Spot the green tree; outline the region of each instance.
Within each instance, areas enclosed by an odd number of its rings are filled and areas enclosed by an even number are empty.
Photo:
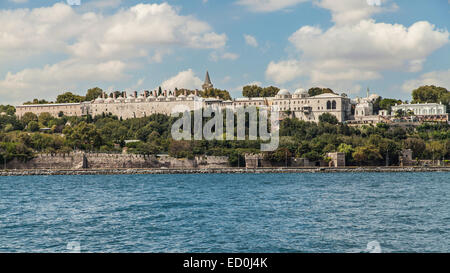
[[[427,86],[422,86],[414,90],[413,89],[412,95],[413,99],[413,103],[438,103],[442,102],[444,104],[448,106],[450,106],[450,91],[443,87],[437,87],[433,85],[425,85]]]
[[[281,90],[277,87],[271,86],[263,88],[259,86],[255,85],[248,85],[243,87],[243,96],[251,98],[256,97],[273,97]]]
[[[83,121],[73,127],[69,126],[64,129],[63,132],[66,136],[67,141],[70,145],[80,149],[87,150],[93,150],[99,148],[103,143],[102,137],[96,128],[94,124],[89,124]]]
[[[62,94],[57,96],[57,98],[56,102],[59,103],[77,103],[85,101],[85,97],[73,94],[74,93],[68,92],[66,92]]]
[[[351,145],[344,143],[342,143],[338,146],[337,151],[340,152],[345,153],[346,163],[348,165],[350,165],[353,159],[352,155],[354,152],[355,151]]]
[[[0,114],[2,113],[6,113],[6,114],[11,116],[15,114],[16,110],[14,106],[8,105],[0,105]]]
[[[433,141],[431,142],[426,144],[426,151],[433,160],[437,160],[442,158],[447,152],[446,148],[444,144],[438,141]]]
[[[27,126],[27,129],[32,132],[35,132],[39,130],[40,128],[38,122],[34,121],[30,121]]]
[[[219,98],[223,100],[231,100],[231,97],[228,91],[215,88],[212,88],[205,91],[202,91],[199,93],[202,97],[207,98],[209,97],[214,98],[218,97]]]
[[[43,112],[45,113],[41,113],[38,118],[38,121],[45,126],[48,126],[49,123],[53,118],[51,114],[47,112]]]
[[[333,93],[334,95],[334,91],[332,89],[328,88],[312,87],[314,88],[310,88],[308,91],[309,96],[315,96],[327,93]]]
[[[380,100],[379,105],[379,109],[382,110],[388,110],[390,113],[392,106],[395,106],[396,104],[400,104],[403,102],[400,100],[386,98],[384,98]]]
[[[97,87],[89,89],[88,88],[85,98],[86,101],[90,101],[94,100],[99,97],[103,94],[103,90],[101,88]]]
[[[244,97],[248,97],[250,98],[255,97],[259,97],[262,93],[263,88],[256,85],[248,85],[243,87],[243,91],[242,93]]]
[[[419,138],[407,138],[404,142],[404,148],[407,149],[411,149],[413,152],[413,157],[416,158],[421,158],[426,148],[426,142]]]
[[[383,158],[379,152],[379,150],[373,145],[369,145],[365,146],[361,146],[356,148],[355,151],[352,156],[353,156],[354,161],[358,163],[360,165],[379,165]]]
[[[36,114],[30,112],[26,112],[21,118],[21,120],[24,124],[28,124],[31,121],[38,121],[38,118]]]
[[[49,104],[53,103],[48,101],[44,99],[42,99],[40,100],[35,98],[35,99],[32,100],[34,101],[29,101],[24,103],[24,105],[39,104]]]
[[[339,123],[338,119],[333,115],[329,113],[325,113],[319,116],[319,121],[323,123],[329,123],[334,125]]]

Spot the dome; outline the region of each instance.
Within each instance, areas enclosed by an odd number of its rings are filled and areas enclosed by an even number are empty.
[[[95,98],[95,103],[102,103],[105,101],[100,97],[96,99]]]
[[[308,93],[305,89],[301,88],[300,88],[296,90],[294,94],[299,95]]]
[[[154,99],[156,98],[152,95],[148,97],[147,97],[146,101],[148,102],[156,100]]]
[[[291,95],[287,89],[283,89],[279,91],[277,95],[282,96],[287,96]]]
[[[108,98],[104,101],[107,103],[113,103],[114,101],[114,99],[112,98]]]
[[[369,98],[372,102],[373,101],[377,100],[380,96],[376,94],[373,94],[369,96]]]
[[[145,98],[141,96],[137,98],[136,97],[136,102],[141,102],[145,100]]]
[[[124,98],[120,96],[120,98],[119,96],[116,100],[116,102],[123,102],[125,99]]]
[[[187,96],[189,97],[187,98],[193,98],[197,97],[193,94],[191,94]]]

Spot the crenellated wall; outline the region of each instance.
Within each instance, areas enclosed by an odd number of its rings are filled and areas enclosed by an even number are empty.
[[[224,168],[228,167],[228,157],[198,157],[195,159],[180,159],[169,157],[160,157],[129,154],[119,154],[75,153],[70,154],[41,154],[37,155],[32,159],[25,162],[15,159],[7,164],[7,169],[123,169],[146,168],[159,168],[184,169],[207,168]]]
[[[22,161],[15,159],[7,163],[7,169],[82,169],[85,167],[86,161],[82,153],[73,153],[69,154],[38,154],[32,159],[28,161]]]

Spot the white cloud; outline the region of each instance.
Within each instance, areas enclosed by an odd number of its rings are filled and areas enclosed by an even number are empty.
[[[163,48],[173,45],[178,45],[193,48],[207,48],[215,49],[224,47],[226,43],[227,38],[225,34],[217,34],[211,31],[211,27],[206,23],[189,16],[180,16],[175,9],[166,3],[161,4],[139,4],[126,10],[122,10],[110,17],[100,20],[100,23],[85,31],[77,43],[70,46],[71,53],[82,58],[105,58],[118,55],[126,58],[147,56],[150,52],[149,48],[153,49],[158,48]]]
[[[9,0],[9,2],[17,3],[21,4],[22,3],[26,3],[29,1],[27,0]]]
[[[140,4],[111,13],[93,12],[83,12],[83,8],[75,9],[63,3],[57,3],[52,6],[40,8],[24,9],[0,10],[0,65],[6,68],[12,63],[38,56],[66,55],[67,60],[35,69],[26,69],[0,77],[0,94],[5,101],[17,102],[23,99],[29,100],[35,97],[53,97],[63,89],[100,81],[117,82],[127,74],[125,70],[144,62],[162,62],[165,55],[171,54],[177,47],[220,50],[226,46],[227,35],[215,33],[209,24],[194,17],[181,15],[179,10],[166,3],[158,4]],[[120,0],[109,1],[99,0],[91,3],[100,9],[120,5]],[[231,53],[223,53],[219,58],[226,59],[236,59],[238,55]],[[54,72],[54,84],[50,78]],[[103,70],[107,66],[111,71]]]
[[[203,83],[201,79],[196,76],[192,69],[188,69],[188,70],[180,72],[175,76],[171,78],[170,78],[162,83],[161,86],[163,90],[174,90],[175,88],[182,89],[180,88],[193,89],[200,89]]]
[[[404,82],[402,86],[403,91],[409,93],[413,91],[415,89],[421,86],[426,85],[433,85],[443,87],[447,89],[450,89],[450,69],[447,70],[435,71],[434,71],[423,74],[418,78],[416,79],[412,79]]]
[[[122,4],[122,0],[92,0],[80,6],[81,10],[85,11],[100,10],[104,10],[118,7]]]
[[[286,60],[288,61],[274,62],[270,62],[267,68],[266,73],[266,77],[278,83],[285,83],[303,75],[307,70],[302,67],[302,63],[297,60]]]
[[[239,55],[234,53],[227,52],[221,53],[216,52],[212,52],[209,57],[212,61],[216,62],[220,60],[233,60],[233,61],[239,58]]]
[[[332,0],[318,0],[314,2],[317,6],[330,10],[332,16],[332,20],[337,24],[345,24],[356,23],[364,19],[369,19],[372,14],[378,13],[386,11],[392,11],[398,8],[394,3],[388,6],[384,5],[390,1],[388,0],[338,0],[340,1]]]
[[[377,23],[371,19],[366,19],[354,24],[345,24],[335,25],[325,31],[315,26],[306,26],[302,27],[292,34],[289,40],[300,56],[277,62],[272,62],[267,66],[266,77],[278,83],[285,83],[293,80],[298,77],[303,76],[309,77],[311,85],[327,85],[340,86],[346,89],[355,89],[355,82],[380,78],[381,72],[391,70],[420,71],[427,57],[434,51],[448,43],[449,39],[449,32],[438,29],[433,25],[425,21],[417,22],[408,27],[398,24]]]
[[[0,55],[23,55],[27,56],[44,52],[63,52],[81,58],[133,58],[151,55],[155,50],[172,46],[179,46],[192,48],[215,49],[224,47],[227,39],[226,35],[213,32],[208,24],[193,17],[179,15],[178,11],[167,3],[159,4],[140,4],[126,9],[122,9],[112,15],[90,12],[78,14],[72,7],[61,3],[57,3],[50,7],[31,9],[0,10]]]
[[[247,45],[254,47],[258,47],[258,42],[254,36],[249,35],[245,34],[247,35],[244,35],[244,38]]]
[[[0,92],[2,100],[18,104],[34,98],[41,98],[54,99],[55,95],[63,91],[72,90],[77,88],[79,82],[93,82],[108,81],[110,82],[120,80],[125,78],[124,70],[126,66],[122,61],[111,61],[92,63],[82,63],[77,60],[70,59],[53,65],[47,65],[41,69],[25,69],[19,72],[15,73],[8,72],[4,78],[0,80]]]
[[[302,2],[310,1],[308,0],[237,0],[237,4],[245,7],[254,12],[271,12],[286,9],[286,8],[294,6]]]

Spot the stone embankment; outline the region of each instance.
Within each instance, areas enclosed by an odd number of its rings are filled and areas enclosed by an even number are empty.
[[[33,176],[38,175],[42,176],[57,175],[134,175],[157,174],[251,174],[274,173],[351,173],[374,172],[450,172],[450,167],[352,167],[354,168],[347,167],[345,168],[258,168],[254,169],[246,168],[228,168],[188,169],[170,169],[166,168],[150,169],[88,169],[84,170],[44,169],[36,169],[28,170],[24,169],[18,170],[0,170],[0,176]]]

